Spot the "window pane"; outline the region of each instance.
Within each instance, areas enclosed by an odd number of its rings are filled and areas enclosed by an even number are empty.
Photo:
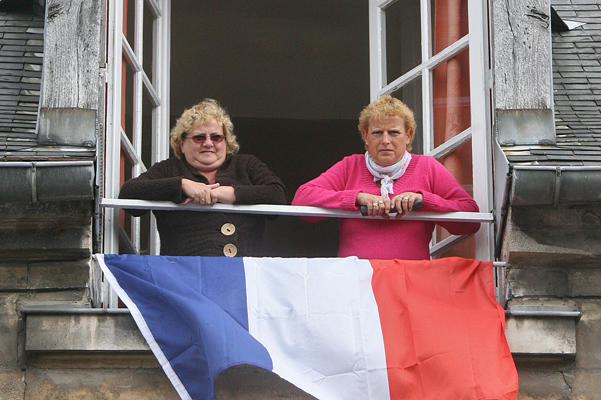
[[[133,217],[132,217],[121,208],[119,212],[120,218],[120,228],[121,226],[119,237],[119,254],[132,253],[134,252],[131,245],[131,241]],[[127,153],[121,147],[121,153],[120,158],[121,162],[120,177],[121,184],[132,177],[132,171],[133,165]]]
[[[149,169],[152,164],[153,143],[155,142],[156,127],[155,124],[156,122],[153,117],[153,104],[147,90],[143,89],[142,92],[142,100],[141,131],[142,138],[141,143],[141,160],[145,167]],[[150,254],[150,211],[139,218],[140,231],[139,233],[140,237],[139,250],[140,254]]]
[[[139,217],[140,231],[139,233],[140,237],[139,250],[139,254],[143,254],[150,255],[150,219],[151,213],[150,211],[143,215],[144,216]]]
[[[133,78],[134,76],[133,71],[125,58],[123,58],[122,67],[122,99],[121,120],[122,128],[131,142],[133,142]]]
[[[431,0],[431,8],[433,47],[434,54],[436,54],[464,36],[468,33],[468,0]]]
[[[386,55],[387,83],[391,82],[421,63],[421,39],[420,6],[419,1],[411,0],[399,0],[385,8],[386,28]]]
[[[411,153],[423,154],[423,134],[422,115],[423,117],[422,108],[422,86],[421,77],[418,77],[391,94],[392,96],[401,100],[413,111],[416,124],[416,130],[412,144]]]
[[[461,145],[445,156],[439,159],[439,160],[453,175],[466,192],[473,196],[473,192],[472,157],[472,141],[470,140]]]
[[[153,132],[157,129],[154,127],[153,114],[153,105],[147,91],[143,89],[142,94],[142,119],[141,117],[142,125],[142,138],[141,159],[147,169],[152,165]]]
[[[135,25],[135,6],[136,0],[123,0],[123,32],[131,48],[134,49]]]
[[[152,12],[151,8],[146,4],[144,7],[143,36],[143,68],[150,81],[152,82],[154,53],[155,49],[154,37],[153,32],[156,21]]]
[[[434,258],[439,258],[455,256],[459,257],[470,258],[475,258],[475,241],[473,236],[470,236],[450,246],[443,251],[439,252]],[[435,234],[439,241],[446,237],[450,235],[443,227],[437,226]]]
[[[454,57],[438,65],[433,71],[433,86],[434,102],[433,106],[434,120],[434,145],[439,146],[454,136],[460,133],[469,127],[471,123],[470,111],[469,54],[467,48]]]

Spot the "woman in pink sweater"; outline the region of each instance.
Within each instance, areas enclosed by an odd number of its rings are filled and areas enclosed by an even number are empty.
[[[319,176],[299,187],[292,202],[295,205],[307,205],[348,210],[357,210],[362,206],[367,206],[369,216],[385,216],[395,207],[399,217],[409,212],[418,200],[422,205],[420,211],[439,212],[451,212],[455,211],[478,212],[478,205],[458,183],[448,170],[432,157],[409,153],[416,125],[412,111],[400,100],[386,95],[368,105],[360,114],[358,127],[367,151],[363,154],[356,154],[345,157]],[[422,221],[385,220],[339,219],[340,242],[338,257],[355,256],[360,258],[399,259],[430,259],[429,244],[435,223]],[[439,222],[450,233],[459,235],[476,233],[480,223]]]

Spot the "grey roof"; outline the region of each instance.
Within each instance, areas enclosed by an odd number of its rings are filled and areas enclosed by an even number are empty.
[[[29,14],[0,11],[0,161],[9,153],[36,145],[36,125],[40,91],[43,54],[43,18]]]
[[[585,24],[570,30],[552,34],[552,55],[556,134],[556,146],[506,146],[504,150],[510,162],[517,164],[552,165],[601,165],[601,6],[598,0],[552,0],[552,6],[562,20],[578,22]]]

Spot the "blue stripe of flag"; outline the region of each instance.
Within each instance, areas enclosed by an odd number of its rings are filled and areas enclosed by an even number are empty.
[[[272,371],[272,361],[266,349],[249,334],[243,258],[116,255],[106,254],[104,260],[122,288],[137,306],[157,343],[188,392],[193,399],[211,399],[214,395],[213,383],[218,374],[226,368],[241,364],[251,364]]]

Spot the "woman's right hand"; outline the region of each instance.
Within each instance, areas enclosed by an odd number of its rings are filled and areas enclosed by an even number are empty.
[[[424,196],[420,193],[412,192],[404,192],[392,198],[391,202],[393,207],[398,211],[397,217],[401,217],[406,214],[413,210],[414,205],[416,201],[422,201]]]
[[[391,203],[390,199],[384,198],[381,196],[374,195],[369,193],[359,192],[357,195],[355,203],[359,207],[363,205],[367,206],[369,216],[380,216],[387,215],[390,211],[391,207]]]
[[[182,177],[182,189],[187,197],[182,204],[187,204],[191,202],[197,203],[203,205],[214,205],[217,201],[217,196],[212,193],[212,189],[219,187],[219,183],[211,184],[208,185],[200,182],[196,182]]]

